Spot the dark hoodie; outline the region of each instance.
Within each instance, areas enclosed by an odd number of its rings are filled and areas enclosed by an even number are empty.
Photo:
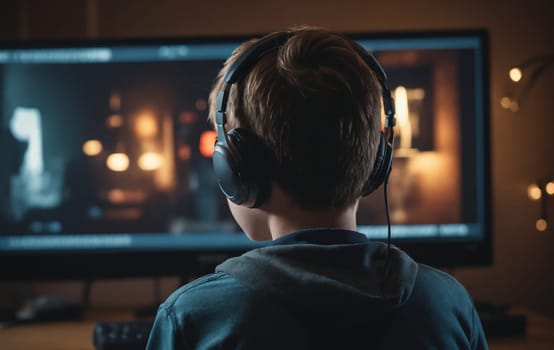
[[[229,259],[217,267],[216,272],[198,279],[178,289],[160,306],[149,340],[147,349],[446,349],[487,349],[482,327],[471,300],[465,289],[452,276],[416,262],[399,249],[392,248],[388,270],[385,275],[386,244],[368,241],[364,235],[350,231],[330,229],[299,231],[273,241],[270,245],[250,251],[239,257]]]

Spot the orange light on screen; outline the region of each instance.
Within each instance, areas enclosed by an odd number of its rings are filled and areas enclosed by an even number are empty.
[[[107,118],[106,123],[109,128],[118,128],[122,126],[124,122],[124,121],[122,116],[118,114],[112,114]]]
[[[117,204],[130,203],[136,204],[143,203],[146,199],[147,195],[145,191],[140,189],[130,190],[131,189],[113,188],[107,191],[105,195],[109,202]]]
[[[216,132],[212,130],[208,130],[203,132],[200,137],[199,144],[199,150],[202,156],[206,157],[207,158],[211,158],[213,155],[215,143],[216,137],[217,139],[217,134]]]
[[[99,140],[91,139],[92,140],[88,140],[83,144],[82,149],[84,154],[88,156],[95,156],[101,153],[103,148],[102,144]]]
[[[154,152],[146,152],[139,157],[138,162],[139,167],[143,170],[148,171],[152,171],[161,168],[163,162],[163,158],[161,154]]]
[[[136,133],[139,137],[144,138],[150,138],[155,137],[158,133],[158,126],[156,117],[152,113],[148,112],[144,112],[136,117],[134,127]]]
[[[124,190],[117,188],[113,189],[112,189],[107,193],[107,197],[110,202],[115,203],[123,203],[125,200],[125,194]]]
[[[127,155],[123,153],[113,153],[108,156],[106,160],[106,164],[109,169],[116,172],[122,172],[128,169],[129,165],[129,159]]]
[[[110,94],[109,103],[110,109],[113,111],[119,111],[121,107],[121,95],[117,92],[113,92]]]
[[[197,99],[195,103],[195,106],[197,110],[202,111],[206,110],[206,109],[208,106],[207,101],[204,99]]]
[[[180,145],[178,149],[178,155],[179,159],[184,160],[189,160],[191,157],[191,149],[189,145],[187,144],[182,144],[184,145]]]
[[[197,115],[195,112],[189,111],[184,111],[179,114],[179,122],[183,124],[195,124],[198,119]]]

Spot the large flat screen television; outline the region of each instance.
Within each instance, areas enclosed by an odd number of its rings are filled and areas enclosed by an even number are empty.
[[[247,37],[181,38],[64,42],[14,42],[0,44],[0,279],[74,279],[174,275],[186,276],[207,272],[223,259],[264,244],[250,241],[240,231],[229,212],[212,171],[211,158],[215,135],[207,121],[207,96],[224,59]],[[390,206],[393,242],[421,261],[441,268],[492,263],[489,158],[489,112],[488,33],[482,30],[429,32],[358,33],[350,35],[378,57],[387,72],[397,109],[395,156],[390,181]],[[376,240],[386,239],[386,214],[381,190],[361,200],[358,216],[359,231]]]

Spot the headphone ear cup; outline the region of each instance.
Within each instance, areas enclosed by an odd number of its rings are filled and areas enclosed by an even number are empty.
[[[393,146],[387,141],[383,132],[380,132],[380,140],[373,168],[369,178],[368,179],[362,189],[362,196],[366,196],[376,190],[379,186],[383,184],[389,175],[392,167]]]
[[[215,145],[213,157],[213,168],[219,183],[219,187],[229,200],[236,204],[243,205],[250,207],[258,207],[264,203],[269,197],[271,184],[269,154],[267,147],[256,135],[245,129],[238,128],[230,130],[227,134],[227,142],[217,141]]]

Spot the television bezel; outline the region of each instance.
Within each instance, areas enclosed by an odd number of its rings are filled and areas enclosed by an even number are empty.
[[[205,250],[183,249],[156,251],[77,250],[68,252],[37,251],[25,252],[0,252],[0,280],[81,280],[173,276],[187,278],[211,272],[216,265],[227,258],[238,255],[252,248],[252,247],[237,248]],[[475,242],[436,242],[424,241],[417,243],[402,242],[398,245],[417,261],[440,268],[447,268],[477,266],[490,266],[493,262],[493,238],[491,197],[490,116],[490,85],[489,34],[487,29],[462,29],[456,30],[381,31],[371,32],[348,32],[342,33],[356,39],[396,39],[464,37],[477,37],[482,45],[482,87],[483,117],[482,124],[483,136],[484,194],[484,224],[485,230],[483,239]],[[242,42],[250,38],[262,35],[258,33],[249,35],[239,35],[149,38],[103,39],[40,41],[9,41],[0,42],[0,49],[91,47],[129,45],[165,45],[222,42]],[[393,230],[393,245],[395,243]]]

